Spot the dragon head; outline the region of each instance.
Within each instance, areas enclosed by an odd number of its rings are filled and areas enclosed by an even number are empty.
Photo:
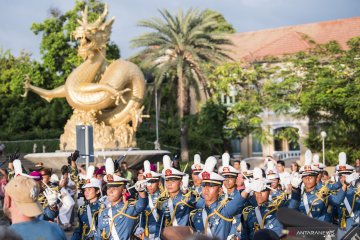
[[[106,45],[109,40],[110,35],[111,31],[111,27],[115,19],[113,16],[109,21],[106,22],[105,19],[108,14],[108,7],[106,3],[103,12],[96,21],[92,23],[88,23],[88,7],[86,6],[84,10],[81,14],[82,16],[82,20],[77,20],[80,25],[73,33],[74,38],[79,42],[78,55],[84,59],[91,58],[98,51],[105,51]]]

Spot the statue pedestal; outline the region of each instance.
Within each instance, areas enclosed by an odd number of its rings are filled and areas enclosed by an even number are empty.
[[[115,127],[105,123],[104,121],[98,120],[101,116],[101,112],[97,111],[86,111],[74,110],[73,114],[66,124],[64,128],[64,132],[60,138],[60,151],[74,151],[76,148],[76,125],[89,125],[93,126],[93,142],[95,150],[110,149],[114,149],[135,147],[137,145],[136,142],[135,134],[137,126],[135,127],[131,126],[129,123],[125,122],[117,124]]]

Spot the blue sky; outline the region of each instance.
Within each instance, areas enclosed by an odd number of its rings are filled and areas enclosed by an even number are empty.
[[[175,13],[180,8],[185,9],[194,8],[215,10],[223,14],[227,21],[231,23],[235,29],[239,32],[253,31],[270,28],[346,18],[360,16],[360,0],[108,0],[109,8],[110,11],[109,16],[115,16],[116,20],[113,26],[113,32],[111,38],[120,48],[122,57],[126,58],[137,52],[137,49],[130,48],[130,40],[139,35],[147,30],[136,25],[139,20],[148,19],[152,17],[159,17],[158,9],[167,9]],[[30,29],[32,23],[36,22],[40,22],[49,17],[48,9],[55,6],[63,12],[73,9],[74,1],[66,0],[12,0],[10,1],[0,1],[0,7],[1,11],[0,18],[0,47],[4,50],[10,49],[14,55],[18,55],[22,49],[32,53],[34,58],[39,60],[40,56],[39,49],[41,37],[33,34]]]

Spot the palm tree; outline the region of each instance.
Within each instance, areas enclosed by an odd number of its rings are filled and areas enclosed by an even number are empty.
[[[180,128],[181,134],[180,140],[181,146],[181,157],[183,161],[188,161],[189,157],[188,150],[187,125],[183,117],[189,114],[190,104],[190,97],[189,92],[191,88],[198,89],[202,87],[206,98],[210,95],[206,83],[202,66],[209,63],[214,64],[228,58],[224,45],[230,45],[231,43],[218,29],[224,24],[217,20],[220,14],[212,11],[201,11],[189,9],[184,15],[180,9],[176,15],[172,15],[166,10],[160,10],[161,18],[153,18],[149,20],[144,20],[139,22],[139,26],[146,27],[154,31],[146,33],[132,40],[133,47],[143,47],[143,49],[138,55],[143,57],[143,64],[154,67],[156,84],[159,85],[166,78],[171,78],[177,87],[177,103],[178,113],[181,120],[181,124]]]

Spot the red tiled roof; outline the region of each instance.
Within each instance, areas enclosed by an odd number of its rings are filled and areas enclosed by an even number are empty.
[[[230,48],[231,52],[229,55],[235,60],[238,61],[244,60],[249,62],[262,59],[267,56],[280,56],[306,50],[312,47],[304,37],[307,36],[316,43],[323,44],[333,40],[337,41],[343,49],[347,49],[346,42],[353,37],[360,36],[360,16],[351,18],[307,24],[262,30],[253,32],[236,33],[229,36],[230,40],[234,43],[234,46]]]

